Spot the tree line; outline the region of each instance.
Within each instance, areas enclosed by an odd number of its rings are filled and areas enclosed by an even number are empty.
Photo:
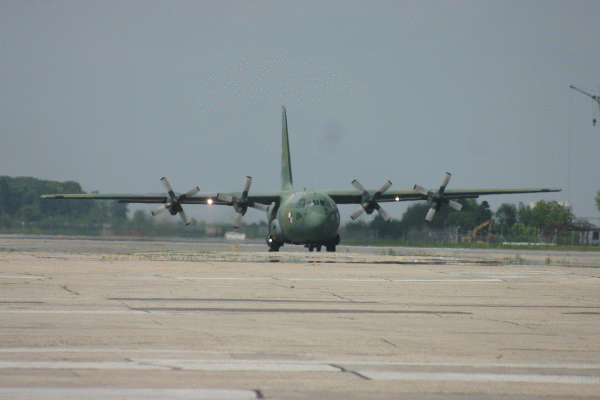
[[[41,199],[42,194],[61,194],[66,193],[81,194],[85,193],[79,183],[73,181],[61,182],[42,180],[30,177],[16,177],[0,176],[0,232],[15,233],[40,233],[85,234],[92,235],[101,233],[105,224],[113,222],[118,223],[127,220],[127,205],[116,202],[84,201],[54,200],[50,201]]]

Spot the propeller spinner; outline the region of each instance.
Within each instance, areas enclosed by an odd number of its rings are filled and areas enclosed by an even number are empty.
[[[151,212],[153,216],[155,216],[166,210],[169,210],[170,214],[173,215],[179,214],[181,218],[185,225],[189,225],[190,223],[181,205],[182,200],[191,197],[196,194],[200,190],[197,186],[193,188],[187,192],[178,196],[174,192],[166,177],[161,178],[161,182],[167,191],[171,201],[168,202],[160,206]]]
[[[462,210],[462,205],[445,197],[444,194],[445,189],[450,179],[451,174],[447,172],[438,191],[434,193],[418,185],[414,185],[414,190],[426,196],[428,201],[430,205],[430,208],[426,216],[426,221],[430,222],[434,216],[435,212],[441,208],[442,204],[446,204],[458,211]]]
[[[221,193],[218,194],[217,198],[222,201],[229,203],[233,206],[237,213],[234,222],[234,228],[239,228],[243,216],[247,211],[248,207],[252,207],[266,212],[268,210],[268,206],[260,203],[258,203],[248,200],[248,193],[250,188],[252,177],[246,176],[243,189],[242,196],[238,198],[225,194]]]
[[[382,194],[389,189],[392,184],[389,180],[374,194],[369,193],[357,180],[353,180],[352,184],[356,189],[362,193],[361,205],[355,212],[351,214],[351,218],[354,220],[360,216],[363,212],[367,212],[367,214],[371,214],[375,210],[377,210],[383,219],[387,221],[391,218],[384,209],[380,207],[377,201]]]

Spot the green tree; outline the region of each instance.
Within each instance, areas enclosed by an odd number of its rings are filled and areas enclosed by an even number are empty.
[[[402,236],[403,232],[401,222],[393,219],[386,221],[378,213],[372,220],[369,225],[372,230],[378,233],[378,238],[396,239]]]
[[[504,203],[500,205],[495,214],[495,222],[498,230],[502,232],[508,232],[511,227],[517,222],[517,208],[514,204]]]
[[[596,204],[596,205],[599,211],[600,211],[600,191],[599,189],[595,198]]]
[[[427,224],[425,220],[426,215],[430,207],[426,202],[421,203],[416,203],[408,206],[407,210],[403,213],[402,218],[400,222],[401,229],[405,232],[412,230],[418,231],[423,229]],[[440,216],[436,214],[433,221],[437,222],[436,217]]]
[[[489,207],[487,200],[478,205],[475,199],[460,199],[458,202],[463,206],[461,211],[457,211],[448,207],[444,207],[448,209],[448,214],[444,222],[444,227],[453,227],[460,226],[463,232],[471,231],[480,224],[491,219],[493,214]]]
[[[117,201],[111,201],[108,205],[108,211],[111,218],[115,220],[127,220],[128,208],[126,203],[121,203]]]
[[[569,211],[555,201],[547,202],[543,200],[539,200],[533,207],[525,206],[520,202],[518,213],[518,220],[526,226],[536,227],[554,225],[568,222],[572,220],[573,216]]]
[[[144,225],[152,222],[152,220],[149,220],[146,214],[146,211],[139,209],[134,212],[132,222],[134,225],[138,225],[142,226]]]
[[[478,225],[478,220],[476,211],[472,209],[468,206],[463,205],[463,209],[460,211],[456,211],[449,213],[444,222],[444,225],[448,227],[461,227],[462,232],[471,231]]]
[[[532,226],[525,226],[522,222],[517,222],[509,229],[508,233],[511,238],[511,240],[515,241],[519,241],[536,242],[539,240],[538,229]]]
[[[14,215],[19,219],[26,222],[32,222],[39,221],[43,216],[39,208],[39,204],[25,204],[20,207],[18,212]]]
[[[13,215],[18,208],[18,204],[16,204],[15,199],[11,191],[9,184],[9,177],[5,176],[0,176],[0,214],[6,214]]]

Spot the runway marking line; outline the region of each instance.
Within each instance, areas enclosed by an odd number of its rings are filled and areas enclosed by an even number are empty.
[[[537,363],[501,362],[471,362],[400,361],[351,360],[335,359],[311,359],[301,360],[287,359],[273,359],[264,358],[262,362],[286,363],[323,364],[355,365],[366,366],[421,367],[468,368],[516,368],[539,369],[600,370],[600,363],[580,362],[551,362]],[[255,352],[241,352],[186,349],[182,350],[172,349],[139,349],[117,348],[59,347],[5,347],[0,349],[0,354],[40,353],[38,354],[57,353],[113,353],[121,355],[128,354],[206,354],[230,357],[236,355],[255,355]],[[133,358],[137,360],[170,360],[195,361],[202,362],[206,359],[182,358]],[[244,362],[244,359],[231,359],[237,362]],[[261,360],[252,358],[249,362],[256,362]],[[210,358],[211,362],[216,360]]]
[[[256,390],[193,388],[161,389],[117,388],[0,388],[0,397],[13,399],[15,400],[24,399],[28,400],[49,399],[71,400],[90,399],[118,400],[127,399],[135,400],[142,399],[187,399],[210,400],[246,400],[262,398]]]
[[[489,382],[524,383],[568,384],[583,384],[600,385],[600,377],[596,376],[549,375],[533,374],[503,374],[481,373],[463,373],[441,372],[410,372],[388,371],[357,371],[362,375],[373,380],[390,380],[413,381],[436,381]]]
[[[378,282],[399,283],[403,283],[407,282],[412,283],[470,283],[468,282],[481,283],[492,282],[490,283],[505,282],[501,279],[497,278],[439,278],[426,279],[410,278],[403,279],[389,278],[314,278],[292,277],[215,277],[179,276],[165,277],[164,278],[198,280],[264,280],[287,281],[305,281],[328,282]]]
[[[600,385],[600,376],[562,375],[546,374],[482,373],[428,372],[420,372],[368,370],[355,370],[342,365],[390,365],[392,364],[373,362],[369,363],[351,362],[343,363],[320,360],[245,360],[233,359],[223,360],[140,358],[133,358],[126,361],[0,361],[0,369],[80,369],[103,370],[166,370],[189,371],[231,372],[351,372],[370,380],[424,381],[485,382],[561,384],[573,384]],[[477,366],[480,364],[458,363],[452,363],[464,366]],[[422,363],[420,365],[435,366],[437,363]],[[526,364],[516,364],[521,367]],[[575,364],[574,369],[580,369]]]

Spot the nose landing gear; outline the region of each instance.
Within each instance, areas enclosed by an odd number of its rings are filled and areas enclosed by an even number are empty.
[[[272,235],[269,235],[266,239],[267,244],[269,247],[269,252],[278,252],[280,247],[281,247],[281,244],[275,241]]]

